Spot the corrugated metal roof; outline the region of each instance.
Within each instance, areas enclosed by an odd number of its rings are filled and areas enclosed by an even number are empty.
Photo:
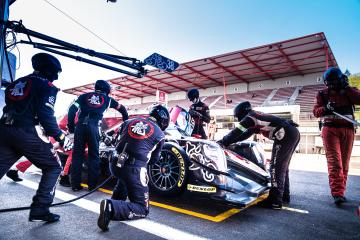
[[[117,100],[138,97],[155,96],[158,89],[167,93],[182,91],[186,91],[191,88],[206,88],[244,82],[247,83],[298,75],[303,75],[320,72],[323,72],[326,68],[338,65],[325,36],[323,32],[261,46],[196,60],[180,64],[179,68],[175,71],[171,73],[155,70],[149,71],[147,75],[142,78],[138,78],[130,76],[123,76],[118,78],[107,80],[113,87],[112,96]],[[93,84],[86,85],[64,90],[63,92],[78,95],[94,90]]]

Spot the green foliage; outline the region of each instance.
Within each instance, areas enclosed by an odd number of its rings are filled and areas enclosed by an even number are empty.
[[[360,89],[360,75],[351,75],[349,78],[349,82],[351,86],[358,87],[356,88]]]
[[[360,89],[360,75],[353,75],[349,76],[349,82],[351,86],[356,87],[359,89]],[[355,117],[356,119],[360,119],[360,106],[358,105],[356,105],[355,108]]]

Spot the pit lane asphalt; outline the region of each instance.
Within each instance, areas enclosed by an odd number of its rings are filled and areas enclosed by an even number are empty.
[[[157,207],[151,206],[151,212],[147,220],[173,228],[171,229],[163,229],[163,236],[170,239],[175,238],[179,239],[179,234],[184,233],[190,238],[197,237],[212,239],[360,239],[360,218],[356,214],[357,205],[360,200],[360,176],[349,176],[347,197],[350,201],[340,208],[335,207],[329,194],[327,173],[292,170],[290,172],[292,196],[291,208],[305,210],[310,213],[301,213],[285,210],[280,211],[261,208],[254,206],[244,210],[220,222],[214,222],[188,215]],[[42,239],[156,239],[162,238],[152,233],[154,229],[146,229],[145,223],[134,226],[117,222],[111,222],[109,232],[102,233],[96,224],[98,213],[83,208],[87,207],[69,204],[64,206],[53,208],[52,211],[61,215],[60,221],[52,224],[46,224],[35,222],[27,222],[28,211],[23,211],[7,213],[0,213],[0,239],[25,239],[29,240]],[[5,177],[0,182],[1,195],[0,196],[1,208],[6,208],[22,206],[28,206],[35,191],[23,185],[15,183]],[[228,209],[233,208],[194,198],[182,198],[166,199],[152,195],[149,199],[196,212],[214,216]],[[97,192],[85,198],[98,205],[101,200],[110,196],[101,192]],[[37,183],[40,177],[39,175],[26,174],[22,176],[27,180]],[[56,190],[79,196],[87,191],[73,193],[70,189],[59,186]],[[57,198],[55,202],[61,201]],[[173,232],[177,230],[181,232]]]

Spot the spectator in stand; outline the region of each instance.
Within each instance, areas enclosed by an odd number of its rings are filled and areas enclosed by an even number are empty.
[[[209,124],[208,125],[208,130],[209,138],[210,140],[214,140],[215,134],[217,131],[217,127],[216,122],[213,116],[212,118],[211,116],[211,120]]]

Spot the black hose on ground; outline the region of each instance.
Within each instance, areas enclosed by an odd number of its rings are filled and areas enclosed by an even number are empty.
[[[49,206],[52,207],[58,206],[70,203],[76,201],[89,195],[93,193],[103,186],[109,181],[111,180],[113,176],[112,175],[109,177],[99,185],[95,188],[89,192],[73,199],[66,201],[58,203],[52,204]],[[17,211],[28,210],[32,208],[29,206],[25,207],[20,207],[14,208],[0,209],[0,213]]]

